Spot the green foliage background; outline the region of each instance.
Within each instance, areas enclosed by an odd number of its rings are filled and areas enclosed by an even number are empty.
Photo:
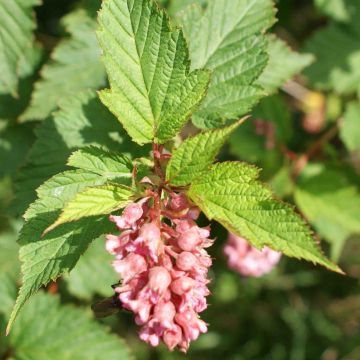
[[[347,275],[342,276],[312,265],[284,257],[272,273],[262,279],[244,279],[228,270],[221,250],[227,235],[222,227],[214,225],[213,231],[218,240],[209,252],[216,260],[212,272],[210,305],[203,318],[211,325],[208,332],[192,345],[186,359],[222,358],[231,360],[266,359],[282,360],[331,359],[355,360],[360,358],[360,194],[360,86],[360,2],[356,0],[308,1],[282,0],[276,2],[278,22],[270,29],[303,56],[291,55],[285,44],[270,35],[269,60],[266,70],[258,80],[254,73],[244,80],[244,86],[254,89],[254,104],[260,83],[271,96],[264,98],[251,112],[252,118],[234,132],[220,154],[221,160],[238,159],[259,165],[263,170],[260,178],[271,186],[279,198],[295,204],[310,223],[327,254],[343,268]],[[93,91],[107,86],[105,70],[99,59],[100,54],[95,35],[98,0],[70,0],[16,1],[0,0],[0,25],[0,67],[2,74],[0,88],[0,359],[129,359],[182,359],[185,355],[167,352],[163,347],[155,350],[138,341],[131,313],[123,312],[105,320],[95,320],[89,309],[94,301],[112,294],[111,285],[117,281],[100,237],[94,242],[72,272],[50,285],[28,302],[8,338],[4,336],[6,324],[20,284],[17,238],[22,224],[21,216],[36,196],[35,189],[52,176],[67,169],[66,160],[72,151],[88,145],[100,145],[107,149],[135,158],[148,153],[149,149],[134,146],[115,118],[102,105]],[[29,222],[21,234],[22,244],[30,244],[36,224],[50,217],[56,219],[61,205],[67,198],[60,198],[58,205],[48,205],[49,192],[56,189],[56,180],[53,187],[44,188],[35,207],[46,210],[40,215],[27,211]],[[181,12],[191,3],[204,5],[207,1],[193,0],[160,1],[176,22],[181,23]],[[86,235],[70,224],[74,233],[73,247],[86,247],[98,234],[91,227]],[[193,122],[201,128],[214,126],[212,115],[200,109]],[[275,130],[274,134],[257,130],[255,120]],[[304,67],[303,73],[277,91],[284,81]],[[228,112],[234,116],[248,112],[239,105]],[[98,184],[99,176],[87,173],[84,180]],[[76,259],[69,255],[62,260],[70,267]],[[14,24],[7,15],[16,14],[21,22]],[[8,50],[9,41],[16,41],[17,46]],[[195,61],[202,62],[201,56],[194,52]],[[18,34],[15,40],[9,38],[12,32]],[[282,81],[275,76],[281,69]],[[27,254],[23,251],[21,256],[25,263]],[[264,45],[258,43],[260,55]],[[73,169],[70,178],[78,176]],[[58,233],[57,240],[67,235]],[[70,187],[66,196],[75,190]]]

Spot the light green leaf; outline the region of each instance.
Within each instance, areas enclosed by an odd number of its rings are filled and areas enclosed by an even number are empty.
[[[20,270],[20,263],[18,259],[18,255],[19,247],[16,241],[18,236],[18,230],[20,223],[12,222],[4,230],[0,232],[0,311],[6,318],[10,313],[16,297],[17,291],[16,282],[18,281]]]
[[[34,140],[34,136],[32,132],[32,128],[28,124],[20,125],[21,124],[11,125],[10,124],[0,131],[0,161],[1,165],[0,174],[0,179],[6,175],[13,175],[17,170],[19,166],[23,163],[30,148]]]
[[[350,21],[351,19],[355,17],[356,13],[360,11],[360,3],[356,0],[315,0],[315,5],[325,14],[333,18],[334,20],[346,23]]]
[[[0,315],[2,314],[6,317],[9,315],[14,304],[16,297],[17,293],[17,289],[15,279],[7,273],[0,272]],[[1,320],[1,315],[0,317],[0,322]]]
[[[17,360],[27,359],[40,360],[63,360],[67,359],[86,360],[128,360],[133,358],[123,340],[115,335],[110,333],[106,328],[96,322],[91,318],[90,314],[79,308],[69,305],[61,305],[59,297],[43,293],[39,293],[27,304],[17,323],[10,334],[10,345],[12,349],[12,359]]]
[[[20,259],[22,263],[23,284],[21,288],[7,328],[10,328],[21,308],[28,298],[33,294],[43,285],[69,271],[73,268],[90,243],[101,235],[110,231],[112,227],[107,218],[101,217],[86,218],[74,223],[64,224],[48,234],[42,236],[44,230],[54,222],[59,217],[60,211],[77,193],[90,186],[102,185],[107,180],[100,175],[80,170],[74,170],[59,174],[50,179],[37,190],[39,199],[30,206],[24,216],[26,221],[21,231],[19,240],[20,246]]]
[[[294,51],[282,40],[274,35],[268,35],[269,42],[268,49],[269,61],[264,71],[260,76],[257,82],[268,94],[277,91],[285,82],[289,80],[295,75],[299,73],[306,67],[312,63],[314,59],[312,55],[308,54],[301,54]]]
[[[0,273],[9,275],[12,279],[16,280],[18,278],[20,267],[18,260],[18,255],[19,247],[16,241],[18,236],[18,228],[20,224],[14,223],[7,228],[3,231],[0,232]]]
[[[347,106],[347,108],[344,116],[344,120],[341,126],[340,132],[340,136],[342,140],[345,144],[348,150],[351,151],[360,150],[360,103],[352,103]]]
[[[39,213],[46,212],[48,206],[48,210],[53,209],[61,209],[79,192],[88,187],[103,185],[107,179],[97,174],[81,170],[70,170],[57,174],[48,180],[37,189],[38,200],[29,207],[24,216],[25,220],[29,220],[30,218],[34,217]],[[43,211],[41,205],[43,203]]]
[[[33,7],[40,4],[40,0],[31,0],[27,1],[17,0],[0,0],[0,75],[0,93],[8,93],[17,94],[18,78],[22,75],[22,71],[28,67],[32,67],[29,54],[33,51],[32,48],[35,47],[33,31],[36,25],[33,16]]]
[[[189,6],[196,4],[203,6],[205,6],[207,2],[207,0],[171,0],[169,6],[168,5],[168,10],[171,15],[175,15],[179,13],[181,11],[185,9]]]
[[[331,24],[326,27],[316,32],[314,36],[310,38],[306,47],[306,51],[314,54],[317,61],[304,72],[309,78],[319,89],[330,90],[335,90],[338,94],[347,95],[360,91],[360,48],[359,50],[360,35],[356,36],[351,33],[350,29],[335,24]]]
[[[360,210],[360,195],[358,187],[349,180],[343,170],[337,169],[320,167],[318,171],[313,174],[307,175],[300,179],[295,190],[295,200],[297,205],[319,234],[334,245],[340,242],[343,243],[351,234],[360,234],[360,220],[359,216]],[[310,166],[305,169],[309,173]]]
[[[184,31],[189,43],[190,54],[192,62],[192,68],[196,69],[205,67],[212,70],[212,78],[206,98],[193,117],[194,124],[201,128],[219,127],[226,119],[236,119],[248,111],[264,94],[263,90],[255,83],[265,67],[269,57],[266,52],[267,44],[266,37],[262,34],[275,22],[273,1],[269,0],[211,0],[205,12],[195,6],[191,6],[181,14],[180,21],[184,27]]]
[[[97,173],[110,179],[113,178],[130,178],[132,174],[132,163],[130,159],[123,155],[107,151],[97,147],[87,147],[73,153],[69,158],[67,165],[81,169]]]
[[[194,180],[188,192],[191,199],[196,203],[209,219],[215,219],[229,230],[247,239],[250,243],[258,248],[266,246],[292,257],[300,258],[320,264],[334,271],[341,272],[339,268],[324,256],[313,238],[309,229],[305,223],[290,206],[276,200],[272,196],[271,192],[257,180],[259,170],[244,163],[232,162],[215,164],[211,170],[201,177]]]
[[[69,98],[65,98],[60,104],[60,110],[55,113],[53,118],[49,118],[42,122],[36,131],[37,139],[30,152],[27,165],[21,171],[16,182],[16,198],[12,208],[18,214],[22,214],[30,203],[36,199],[35,189],[53,175],[65,170],[65,165],[70,154],[77,149],[91,145],[95,145],[107,150],[133,157],[139,157],[149,153],[149,147],[140,147],[132,142],[115,117],[102,105],[95,92],[91,91],[86,91]]]
[[[239,122],[225,128],[207,131],[185,140],[173,153],[166,170],[166,178],[172,185],[179,186],[184,186],[189,184],[212,164],[221,148],[231,133],[239,126]]]
[[[19,117],[27,107],[29,103],[33,89],[33,85],[37,76],[36,71],[40,65],[42,58],[42,52],[39,46],[34,45],[34,47],[25,54],[26,60],[22,61],[19,66],[17,87],[16,94],[6,93],[0,93],[0,127],[3,128],[5,122],[9,124],[15,124],[19,125],[18,122]]]
[[[295,184],[292,178],[292,170],[290,166],[286,164],[286,165],[281,168],[271,179],[269,182],[269,184],[275,195],[279,198],[284,198],[292,195],[294,191]]]
[[[111,265],[113,258],[105,249],[105,242],[102,237],[95,240],[89,247],[85,254],[81,257],[76,266],[65,278],[70,293],[77,297],[88,301],[92,299],[95,294],[98,294],[107,298],[115,293],[111,286],[119,281],[118,275],[114,270]]]
[[[172,29],[164,12],[160,10],[153,0],[108,0],[103,3],[99,16],[100,28],[98,32],[98,37],[103,53],[104,62],[108,73],[111,89],[100,92],[100,97],[103,102],[116,116],[133,139],[140,144],[148,143],[154,140],[159,143],[163,143],[175,136],[187,121],[204,96],[209,80],[209,72],[200,70],[189,73],[189,64],[187,44],[180,29]]]
[[[37,165],[58,163],[64,165],[71,154],[75,150],[93,145],[100,147],[106,150],[124,154],[127,156],[138,156],[144,154],[144,150],[140,149],[132,142],[116,119],[102,104],[94,91],[85,91],[74,96],[63,99],[59,104],[60,110],[54,113],[53,118],[45,120],[39,127],[36,132],[38,139],[34,145],[29,155],[31,162]]]
[[[108,214],[124,207],[136,199],[133,189],[127,186],[119,184],[105,184],[105,185],[94,187],[89,187],[82,191],[76,194],[77,195],[66,204],[57,220],[44,230],[44,235],[62,224],[79,220],[85,217]]]
[[[55,48],[51,56],[51,60],[43,68],[41,72],[42,77],[36,84],[31,103],[29,107],[21,117],[21,121],[26,121],[46,118],[53,110],[57,108],[59,101],[64,97],[77,94],[80,91],[88,89],[97,89],[105,84],[105,70],[100,60],[100,50],[96,38],[95,32],[96,22],[85,9],[79,9],[63,18],[63,24],[70,37],[61,41]]]

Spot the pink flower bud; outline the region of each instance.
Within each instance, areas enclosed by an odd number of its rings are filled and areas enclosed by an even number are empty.
[[[182,277],[172,282],[171,286],[171,290],[176,294],[178,295],[182,295],[187,292],[191,290],[195,285],[195,281],[191,278],[184,276],[186,277]]]
[[[159,227],[154,223],[145,223],[141,228],[139,234],[141,235],[137,238],[136,242],[139,243],[143,243],[148,250],[148,254],[154,261],[158,261],[158,257],[159,249],[161,245],[161,233]]]
[[[164,328],[170,329],[174,324],[173,325],[173,320],[176,314],[176,309],[174,304],[170,301],[164,303],[160,302],[156,305],[155,304],[153,316],[155,320],[159,322]]]
[[[148,343],[152,346],[155,347],[159,345],[160,341],[160,337],[149,327],[145,326],[140,330],[139,335],[140,339]]]
[[[197,220],[200,215],[200,211],[199,208],[195,207],[191,208],[190,208],[187,214],[187,216],[188,218],[193,220]]]
[[[177,267],[181,270],[188,271],[192,270],[197,264],[197,258],[190,252],[184,251],[177,256],[176,263]]]
[[[124,259],[120,260],[115,260],[113,263],[115,269],[122,277],[123,281],[127,282],[129,280],[136,275],[143,272],[147,270],[147,264],[145,258],[140,255],[133,253],[128,254]]]
[[[106,249],[110,254],[115,255],[116,253],[116,251],[120,246],[119,236],[111,235],[107,235],[106,238],[106,246],[105,244]]]
[[[143,210],[141,205],[137,203],[133,203],[129,205],[124,209],[123,215],[127,222],[132,224],[134,223],[141,218],[143,214]]]
[[[171,351],[181,342],[182,338],[182,332],[181,328],[177,325],[175,325],[173,329],[165,331],[163,338],[164,342],[170,351]]]
[[[185,232],[186,233],[181,234],[178,240],[178,245],[182,250],[187,251],[193,251],[196,247],[196,246],[200,244],[201,240],[200,236],[196,230],[191,229]]]
[[[127,206],[124,210],[122,216],[115,216],[111,215],[110,220],[114,222],[120,230],[127,229],[128,229],[134,226],[136,222],[137,221],[141,218],[143,214],[143,210],[141,204],[137,203],[132,203]]]
[[[160,294],[165,292],[165,291],[169,286],[171,282],[171,277],[169,273],[164,267],[163,267],[158,266],[151,268],[149,272],[149,280],[148,284],[150,288],[151,289],[156,292]]]
[[[207,327],[206,323],[198,318],[196,314],[193,310],[190,309],[182,313],[178,313],[175,317],[176,322],[182,327],[185,339],[189,341],[196,340],[201,333],[207,333]]]
[[[176,211],[178,212],[188,208],[189,204],[185,195],[183,194],[179,194],[181,195],[175,195],[171,196],[170,204],[170,208],[174,211]]]
[[[175,220],[174,222],[176,225],[176,232],[181,234],[189,230],[196,225],[195,224],[192,220]]]
[[[151,242],[157,242],[159,241],[161,237],[161,233],[159,228],[156,224],[152,223],[145,223],[141,228],[139,234],[142,238],[146,239],[146,241]]]
[[[200,237],[204,238],[208,238],[210,236],[210,232],[209,228],[198,228],[198,232],[200,236]]]

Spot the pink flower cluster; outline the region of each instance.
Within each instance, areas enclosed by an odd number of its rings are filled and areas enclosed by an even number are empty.
[[[189,204],[185,196],[181,194],[171,193],[167,199],[161,201],[155,196],[150,195],[136,203],[129,204],[124,210],[122,216],[111,216],[110,220],[114,222],[121,231],[120,235],[108,235],[106,245],[107,251],[116,256],[113,266],[120,275],[122,281],[120,286],[115,289],[124,308],[132,311],[136,314],[135,321],[140,327],[140,338],[153,346],[159,345],[161,339],[171,351],[177,346],[181,351],[186,352],[191,341],[197,339],[200,334],[207,331],[207,324],[199,318],[198,314],[207,308],[206,296],[209,295],[207,273],[212,261],[205,249],[212,244],[209,228],[199,228],[195,222],[199,214],[199,210]]]
[[[229,233],[227,243],[224,248],[224,252],[228,259],[228,266],[242,275],[246,276],[259,277],[270,272],[276,265],[280,261],[281,253],[274,251],[267,247],[264,247],[261,251],[251,246],[246,240],[231,233]]]

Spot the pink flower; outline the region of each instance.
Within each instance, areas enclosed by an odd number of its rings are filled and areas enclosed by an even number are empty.
[[[116,258],[113,263],[114,268],[119,274],[122,281],[120,286],[114,290],[119,294],[119,299],[123,307],[135,313],[135,321],[141,327],[139,335],[142,340],[153,346],[158,346],[162,340],[171,351],[177,347],[182,351],[186,352],[191,342],[201,334],[207,331],[207,324],[200,319],[198,314],[207,308],[206,296],[209,295],[207,274],[212,261],[204,248],[212,244],[209,228],[199,228],[194,220],[199,216],[199,210],[191,205],[184,194],[171,193],[160,202],[156,192],[151,192],[151,196],[143,199],[139,202],[128,205],[121,216],[111,216],[109,220],[114,221],[120,231],[120,235],[107,235],[106,248]],[[164,217],[168,219],[167,223],[162,221]]]
[[[228,259],[228,266],[242,275],[247,276],[259,277],[270,272],[277,264],[281,257],[281,253],[275,251],[265,246],[261,251],[251,246],[246,240],[231,233],[229,233],[227,243],[224,248],[224,252]]]
[[[118,273],[120,273],[123,280],[125,282],[131,279],[134,275],[142,273],[147,270],[147,265],[146,261],[144,257],[138,254],[134,253],[129,253],[124,259],[116,260],[112,263],[115,269]]]
[[[180,195],[175,194],[173,195],[172,195],[170,200],[169,207],[174,211],[181,211],[189,208],[189,203],[185,195],[183,194],[178,194]]]
[[[142,207],[140,203],[132,203],[126,207],[123,212],[122,216],[110,216],[110,220],[114,222],[116,222],[115,223],[119,229],[123,230],[135,226],[137,220],[138,220],[142,217],[143,213],[143,211]]]
[[[171,351],[182,342],[183,335],[182,334],[182,330],[180,326],[176,325],[171,329],[165,331],[163,336],[163,340],[166,345],[170,351]],[[188,349],[182,349],[185,351]]]

